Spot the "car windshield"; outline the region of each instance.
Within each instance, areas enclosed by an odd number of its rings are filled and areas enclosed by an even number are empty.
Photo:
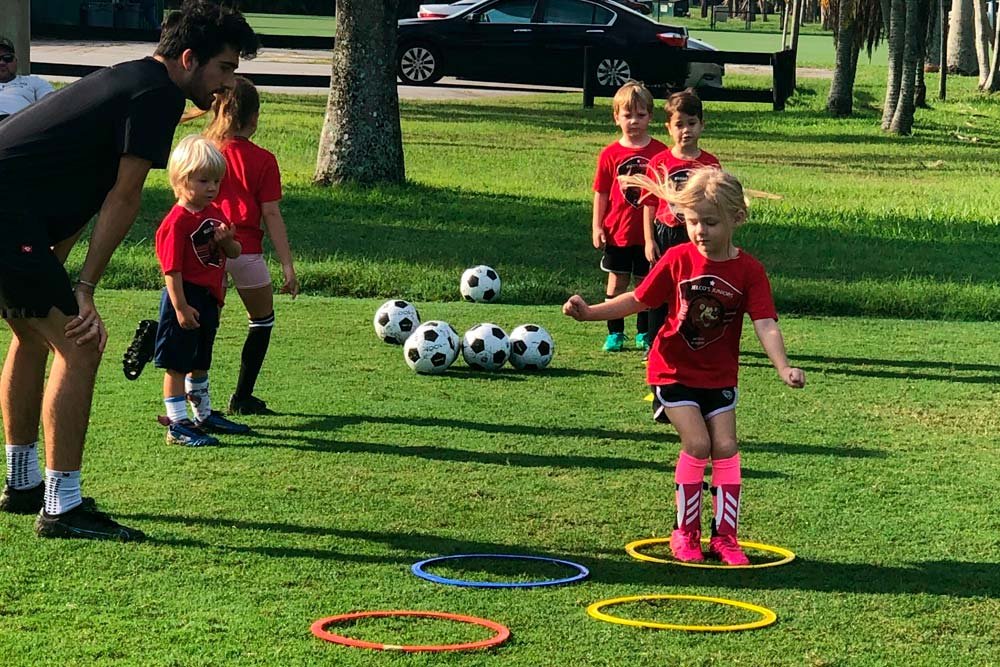
[[[534,10],[536,0],[501,0],[485,10],[481,15],[480,21],[484,23],[530,23]]]

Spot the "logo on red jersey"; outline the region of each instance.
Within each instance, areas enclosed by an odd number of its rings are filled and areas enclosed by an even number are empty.
[[[623,176],[641,174],[645,173],[650,159],[641,155],[635,155],[620,163],[617,168],[617,176]],[[642,192],[640,188],[636,187],[630,187],[622,190],[625,201],[630,204],[633,208],[639,208]]]
[[[721,278],[709,275],[696,277],[679,283],[681,302],[679,316],[680,323],[679,332],[691,348],[695,350],[701,349],[722,337],[738,311],[743,299],[743,294],[729,283]]]
[[[196,256],[203,265],[215,267],[221,267],[223,262],[221,253],[217,243],[214,238],[214,233],[216,226],[223,224],[221,221],[209,218],[204,220],[194,232],[190,236]]]

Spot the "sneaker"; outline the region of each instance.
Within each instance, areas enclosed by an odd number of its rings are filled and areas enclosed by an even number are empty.
[[[602,349],[607,352],[617,352],[623,350],[626,339],[625,333],[609,333],[607,336]]]
[[[651,340],[651,336],[647,333],[637,333],[635,340],[635,345],[636,349],[646,351],[650,350]]]
[[[153,359],[154,354],[158,323],[153,320],[142,320],[137,328],[133,339],[123,356],[123,370],[126,378],[130,380],[136,380],[140,375],[145,365]]]
[[[233,394],[230,399],[228,410],[229,414],[238,415],[274,415],[274,411],[269,409],[264,401],[254,396],[242,397]]]
[[[53,537],[114,540],[125,542],[137,542],[145,539],[145,534],[141,531],[121,525],[96,508],[96,503],[84,503],[69,511],[58,515],[50,515],[43,510],[39,512],[35,524],[35,533],[41,537]]]
[[[212,433],[231,434],[235,435],[246,434],[251,430],[249,426],[231,421],[224,417],[221,412],[212,410],[209,415],[205,420],[195,422],[196,427],[206,432]]]
[[[701,535],[699,531],[687,531],[676,529],[671,533],[670,544],[670,548],[675,559],[684,562],[701,562],[705,559],[701,548]]]
[[[214,437],[207,434],[199,428],[189,419],[185,419],[170,424],[167,428],[166,439],[166,443],[190,447],[197,447],[218,445],[219,441]]]
[[[29,489],[17,490],[5,484],[0,499],[0,511],[15,514],[37,514],[44,506],[45,483],[43,482]]]
[[[735,535],[728,534],[713,536],[709,542],[709,553],[717,558],[726,565],[736,566],[743,565],[749,565],[750,563],[739,544]]]

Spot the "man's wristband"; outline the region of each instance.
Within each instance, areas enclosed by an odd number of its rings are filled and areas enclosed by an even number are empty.
[[[97,285],[95,283],[81,279],[78,279],[76,284],[79,286],[81,285],[89,288],[92,294],[96,289]]]

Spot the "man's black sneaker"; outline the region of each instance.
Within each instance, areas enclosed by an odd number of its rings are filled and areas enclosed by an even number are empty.
[[[45,484],[43,482],[30,489],[16,490],[5,483],[0,499],[0,511],[15,514],[37,514],[44,505]]]
[[[264,401],[254,396],[241,397],[234,394],[230,397],[228,414],[245,415],[272,415],[277,413],[269,409]]]
[[[133,381],[139,377],[144,367],[154,356],[158,323],[153,320],[142,320],[137,328],[133,339],[123,356],[123,370],[126,378]]]
[[[143,541],[146,536],[142,531],[121,525],[96,508],[96,503],[84,503],[69,511],[58,515],[50,515],[43,510],[38,514],[35,524],[35,533],[41,537],[80,538],[85,539],[112,540],[124,542],[134,542]]]

